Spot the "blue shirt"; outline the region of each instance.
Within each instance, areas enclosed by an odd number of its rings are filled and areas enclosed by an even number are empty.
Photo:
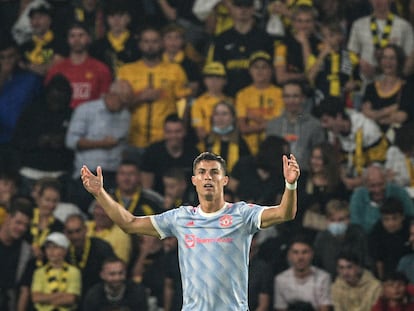
[[[253,234],[260,229],[261,217],[264,207],[243,202],[237,203],[227,203],[219,211],[212,213],[204,213],[200,207],[184,206],[156,215],[151,216],[151,221],[161,237],[174,236],[178,239],[179,261],[183,286],[183,311],[197,310],[202,311],[248,311],[248,276],[249,250]]]
[[[5,82],[0,91],[0,144],[8,143],[11,141],[16,124],[21,113],[28,104],[32,103],[34,98],[39,94],[42,87],[42,82],[40,76],[27,71],[16,71]]]

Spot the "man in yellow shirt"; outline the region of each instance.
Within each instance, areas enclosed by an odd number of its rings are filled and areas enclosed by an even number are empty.
[[[257,154],[259,145],[265,138],[265,129],[268,120],[280,116],[284,108],[284,103],[282,97],[282,90],[278,87],[272,84],[272,60],[270,55],[263,51],[257,51],[251,55],[249,63],[249,72],[252,79],[253,83],[239,91],[236,95],[236,110],[239,129],[247,143],[252,154]]]
[[[128,81],[132,88],[133,92],[128,99],[132,113],[129,136],[129,144],[142,152],[150,143],[163,139],[163,123],[166,116],[177,112],[176,104],[177,100],[190,94],[191,90],[186,86],[187,78],[182,68],[178,64],[162,62],[162,38],[160,32],[153,28],[147,28],[141,31],[138,45],[141,52],[142,57],[139,61],[124,65],[118,70],[118,79]]]

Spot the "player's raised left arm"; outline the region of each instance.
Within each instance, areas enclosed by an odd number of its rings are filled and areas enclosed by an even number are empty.
[[[295,217],[297,209],[297,181],[300,175],[300,169],[295,157],[292,153],[289,158],[285,155],[283,155],[283,171],[286,183],[285,190],[282,197],[280,205],[270,207],[265,209],[262,214],[261,221],[261,228],[265,228],[285,221],[293,220]]]

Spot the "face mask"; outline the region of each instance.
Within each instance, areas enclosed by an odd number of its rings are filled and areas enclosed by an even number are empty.
[[[220,128],[216,126],[213,126],[212,131],[217,134],[220,135],[225,135],[230,133],[234,130],[234,126],[232,125],[229,126],[225,128]]]
[[[347,223],[343,222],[332,222],[328,224],[327,230],[330,232],[335,236],[339,236],[344,234],[347,229],[348,226]]]

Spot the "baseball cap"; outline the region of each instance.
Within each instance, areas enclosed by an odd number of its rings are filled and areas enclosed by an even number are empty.
[[[271,66],[272,62],[272,59],[270,55],[267,52],[263,51],[257,51],[253,53],[252,53],[249,59],[249,66],[250,66],[255,62],[258,60],[263,60],[270,64]]]
[[[202,71],[202,74],[205,76],[217,76],[224,77],[226,76],[226,72],[225,68],[223,64],[219,62],[208,62],[204,67]]]
[[[67,238],[63,233],[58,232],[54,232],[50,234],[49,234],[46,239],[44,243],[45,246],[48,242],[50,242],[56,244],[56,245],[65,249],[68,249],[70,244],[69,240]]]
[[[250,7],[254,6],[254,0],[232,0],[233,5],[237,6]]]
[[[51,8],[50,6],[44,3],[41,4],[30,9],[29,14],[28,14],[30,18],[36,13],[38,13],[45,14],[50,16],[52,15]]]

